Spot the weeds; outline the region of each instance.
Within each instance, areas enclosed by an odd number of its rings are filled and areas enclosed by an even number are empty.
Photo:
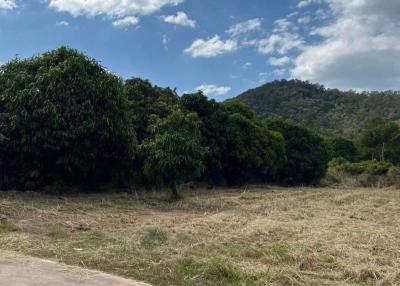
[[[58,260],[68,264],[82,266],[145,281],[154,285],[195,286],[235,286],[338,285],[345,286],[400,285],[400,237],[397,224],[400,219],[400,192],[395,189],[288,189],[253,187],[244,193],[239,190],[205,190],[185,193],[185,200],[178,203],[167,203],[164,196],[155,193],[130,195],[126,194],[77,194],[67,197],[30,193],[0,192],[0,216],[7,217],[0,224],[0,250],[13,250],[29,255]]]

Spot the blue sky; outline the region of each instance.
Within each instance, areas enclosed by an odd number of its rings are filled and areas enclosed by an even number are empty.
[[[100,61],[107,69],[124,78],[135,76],[145,78],[158,85],[176,87],[180,93],[203,89],[210,97],[223,100],[269,81],[282,78],[297,78],[343,89],[400,89],[400,29],[399,24],[400,0],[279,0],[108,0],[0,0],[0,62],[6,62],[17,55],[23,58],[65,45],[75,48]]]

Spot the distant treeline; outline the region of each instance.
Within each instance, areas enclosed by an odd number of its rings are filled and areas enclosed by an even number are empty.
[[[370,119],[377,118],[381,118],[388,121],[400,122],[400,92],[396,91],[374,92],[364,92],[360,93],[353,91],[341,91],[337,89],[326,89],[324,86],[298,80],[283,80],[269,83],[254,89],[249,90],[237,97],[237,99],[249,105],[259,118],[273,118],[280,117],[295,123],[301,124],[310,128],[321,134],[328,135],[333,134],[343,136],[349,139],[357,139]]]
[[[93,190],[101,186],[169,188],[177,198],[177,184],[192,181],[206,182],[212,185],[237,185],[249,183],[273,183],[287,185],[303,185],[317,183],[325,175],[329,161],[336,156],[349,161],[356,161],[366,157],[374,159],[397,161],[397,141],[400,137],[386,138],[382,146],[379,133],[383,125],[400,135],[398,126],[378,120],[374,121],[359,144],[340,137],[325,138],[301,126],[292,124],[282,120],[259,120],[251,109],[239,101],[233,100],[221,103],[209,99],[201,93],[187,94],[179,97],[174,89],[157,87],[142,79],[134,78],[125,81],[107,71],[100,64],[75,50],[63,47],[56,50],[24,60],[16,59],[0,67],[0,149],[1,184],[3,189],[39,190],[47,186],[76,186]]]

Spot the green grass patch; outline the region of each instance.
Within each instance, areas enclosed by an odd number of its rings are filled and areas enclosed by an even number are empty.
[[[168,235],[166,231],[161,228],[149,228],[147,229],[146,229],[144,234],[141,239],[140,243],[143,247],[147,249],[151,249],[162,246],[168,243]]]
[[[225,260],[211,260],[204,262],[197,261],[193,258],[188,258],[183,260],[178,264],[177,269],[181,277],[182,285],[193,286],[218,286],[216,285],[227,286],[244,285],[249,286],[262,285],[271,279],[266,279],[258,274],[247,273]]]

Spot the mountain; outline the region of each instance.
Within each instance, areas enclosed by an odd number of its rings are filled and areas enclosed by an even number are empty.
[[[341,91],[337,89],[328,89],[321,85],[297,80],[282,80],[269,83],[254,89],[249,90],[238,96],[237,99],[249,105],[260,118],[270,118],[279,117],[305,126],[325,135],[331,135],[336,134],[352,139],[357,138],[367,121],[374,118],[380,118],[392,121],[400,122],[400,92],[393,91],[377,92],[366,92],[360,93],[353,91]]]

